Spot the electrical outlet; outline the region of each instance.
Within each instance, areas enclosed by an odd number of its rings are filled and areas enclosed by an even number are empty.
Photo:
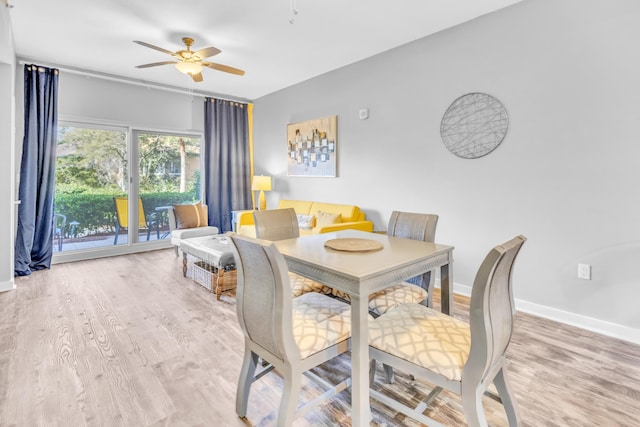
[[[585,264],[578,264],[578,278],[589,280],[591,280],[591,265]]]

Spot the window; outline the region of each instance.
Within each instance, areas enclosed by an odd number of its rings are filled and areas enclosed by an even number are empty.
[[[55,212],[54,251],[82,251],[99,247],[111,247],[169,238],[167,210],[172,204],[194,202],[201,198],[200,177],[200,136],[134,131],[131,139],[127,128],[59,122],[57,145]],[[128,207],[129,196],[139,198],[143,204]],[[139,221],[128,221],[129,214],[135,214]]]

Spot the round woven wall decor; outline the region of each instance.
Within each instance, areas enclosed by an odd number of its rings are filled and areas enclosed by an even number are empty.
[[[455,100],[446,111],[443,116],[440,129],[441,137],[446,148],[452,153],[461,158],[472,159],[481,157],[490,153],[501,143],[505,136],[508,128],[508,117],[506,109],[495,97],[482,93],[468,93]]]

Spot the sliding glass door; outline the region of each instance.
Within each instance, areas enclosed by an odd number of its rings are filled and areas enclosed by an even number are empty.
[[[81,250],[109,245],[126,243],[126,238],[116,242],[116,233],[117,217],[114,200],[115,196],[128,197],[129,187],[127,129],[114,127],[96,127],[84,124],[61,123],[58,128],[56,174],[56,191],[54,203],[54,252]]]
[[[173,204],[194,202],[200,199],[200,136],[142,131],[130,132],[127,128],[60,122],[58,135],[56,171],[55,224],[53,236],[54,252],[93,251],[101,249],[117,253],[114,248],[167,239],[169,235],[167,208]]]
[[[144,215],[140,217],[140,233],[145,230],[149,238],[163,239],[169,237],[168,208],[174,204],[192,203],[199,200],[201,195],[200,176],[200,138],[186,135],[151,132],[136,131],[133,133],[138,156],[137,186],[144,211]],[[147,223],[147,228],[143,229],[143,216]]]

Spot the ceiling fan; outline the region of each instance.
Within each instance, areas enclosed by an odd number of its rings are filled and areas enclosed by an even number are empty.
[[[134,43],[165,53],[175,58],[177,60],[159,62],[139,65],[135,68],[148,68],[162,65],[175,64],[176,68],[182,73],[190,75],[195,83],[203,81],[201,70],[205,67],[237,75],[244,75],[245,71],[221,64],[203,61],[203,59],[219,54],[221,52],[218,48],[212,47],[201,49],[197,51],[192,51],[190,47],[194,44],[194,39],[187,37],[183,37],[182,41],[187,48],[173,52],[160,47],[155,46],[145,42],[135,40]]]

